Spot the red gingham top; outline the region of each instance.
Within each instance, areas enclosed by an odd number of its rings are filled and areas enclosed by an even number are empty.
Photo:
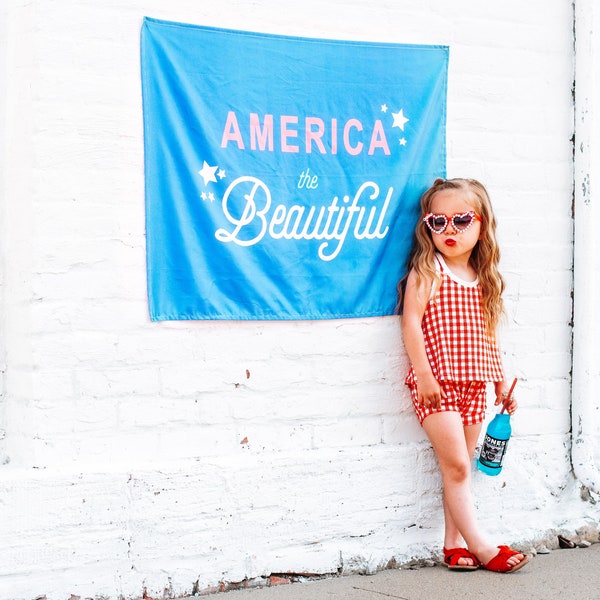
[[[422,329],[424,334],[426,351],[435,378],[439,381],[465,382],[476,381],[494,382],[504,380],[503,368],[498,347],[486,332],[481,303],[481,294],[478,280],[471,282],[465,282],[452,273],[441,256],[436,254],[438,272],[441,276],[441,284],[436,294],[428,302],[422,321]],[[411,386],[417,381],[412,365],[405,382]]]

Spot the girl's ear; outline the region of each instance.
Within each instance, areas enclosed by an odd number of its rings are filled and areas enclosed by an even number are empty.
[[[479,240],[483,239],[485,232],[484,228],[485,226],[485,222],[482,217],[482,219],[480,223],[480,231],[478,239]]]

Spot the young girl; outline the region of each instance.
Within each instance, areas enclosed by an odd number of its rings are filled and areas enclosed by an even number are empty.
[[[417,416],[431,443],[438,459],[444,488],[443,503],[445,520],[444,561],[451,569],[472,570],[480,567],[497,572],[514,572],[526,564],[530,557],[506,546],[495,547],[485,540],[477,525],[471,486],[471,462],[485,415],[487,382],[494,382],[497,405],[505,401],[507,412],[512,415],[518,406],[513,397],[506,402],[507,388],[495,333],[503,309],[502,298],[504,283],[498,271],[499,253],[495,237],[496,222],[487,192],[480,182],[467,179],[437,180],[421,199],[422,216],[417,227],[407,275],[399,284],[402,309],[402,328],[405,346],[412,365],[406,379]]]

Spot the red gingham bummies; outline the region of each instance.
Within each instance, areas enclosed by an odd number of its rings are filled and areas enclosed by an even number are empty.
[[[466,282],[455,276],[446,265],[441,255],[437,254],[436,263],[441,280],[439,289],[428,302],[422,321],[422,326],[427,356],[435,378],[445,390],[452,402],[459,402],[453,408],[445,402],[440,410],[455,410],[468,399],[472,402],[479,403],[483,402],[483,410],[474,409],[473,415],[468,417],[469,425],[483,421],[485,409],[485,382],[503,381],[504,377],[500,354],[497,344],[487,335],[481,304],[481,294],[478,281]],[[473,393],[469,386],[461,385],[462,391],[457,394],[458,390],[445,389],[445,383],[468,384],[472,382],[482,384],[483,391]],[[414,404],[417,392],[412,393],[417,383],[412,365],[404,383],[410,386]],[[421,411],[428,410],[417,402],[416,410],[421,422],[427,415],[439,410],[431,410],[426,414]],[[472,422],[475,417],[481,413],[481,420]]]
[[[486,402],[486,382],[473,381],[465,383],[439,382],[447,398],[441,398],[439,408],[427,407],[419,401],[416,383],[410,386],[411,397],[415,411],[420,423],[429,415],[437,412],[452,411],[460,413],[464,426],[477,424],[483,422],[485,418]]]

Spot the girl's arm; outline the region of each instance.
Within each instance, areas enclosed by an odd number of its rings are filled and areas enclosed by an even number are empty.
[[[426,352],[424,338],[421,326],[422,320],[430,295],[432,280],[422,281],[418,287],[414,270],[409,273],[407,281],[404,298],[402,321],[402,329],[405,347],[417,378],[417,388],[419,401],[428,406],[439,408],[441,399],[445,394],[433,374]]]

